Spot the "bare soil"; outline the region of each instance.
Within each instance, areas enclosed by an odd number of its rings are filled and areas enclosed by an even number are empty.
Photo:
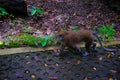
[[[44,15],[40,15],[37,19],[34,15],[34,17],[29,16],[29,17],[22,18],[24,17],[16,17],[13,19],[5,18],[7,19],[1,20],[0,21],[0,39],[4,38],[10,35],[15,35],[17,34],[25,31],[24,27],[31,27],[30,31],[28,32],[32,33],[35,33],[39,35],[49,34],[58,29],[58,28],[62,28],[73,29],[74,26],[78,26],[81,29],[89,29],[101,27],[103,24],[106,25],[113,25],[115,26],[116,34],[116,39],[119,39],[120,37],[120,15],[116,12],[112,10],[106,5],[105,6],[104,1],[102,2],[101,0],[101,2],[97,0],[25,0],[27,4],[28,12],[32,6],[41,7],[45,13]]]

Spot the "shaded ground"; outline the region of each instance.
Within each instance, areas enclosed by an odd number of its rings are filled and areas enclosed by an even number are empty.
[[[119,54],[120,52],[115,53],[115,55],[111,55],[107,54],[99,49],[99,50],[94,57],[89,56],[87,57],[81,57],[78,55],[72,54],[68,52],[65,52],[65,55],[62,57],[55,57],[52,51],[40,52],[31,53],[31,52],[22,54],[18,54],[6,56],[0,56],[0,80],[119,80],[120,78],[120,54]]]
[[[102,27],[100,26],[104,24],[107,25],[114,25],[115,27],[117,38],[119,38],[120,34],[120,15],[115,12],[116,11],[111,10],[108,6],[104,4],[104,1],[92,0],[56,0],[25,0],[27,4],[28,10],[29,11],[32,6],[41,7],[45,13],[46,14],[39,17],[41,18],[28,17],[24,19],[25,18],[16,18],[12,20],[10,19],[5,19],[4,21],[0,21],[0,38],[2,38],[9,35],[14,35],[20,32],[22,32],[24,31],[24,27],[31,27],[33,28],[29,31],[39,34],[49,34],[51,31],[56,30],[59,28],[63,28],[72,29],[74,25],[75,26],[79,26],[78,27],[83,29],[84,28],[93,28]]]

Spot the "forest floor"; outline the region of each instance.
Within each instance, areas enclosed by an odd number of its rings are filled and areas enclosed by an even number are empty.
[[[103,25],[112,25],[115,27],[116,33],[116,39],[119,39],[120,37],[120,15],[115,12],[116,11],[111,10],[108,6],[103,3],[105,2],[94,0],[57,0],[26,0],[28,11],[29,11],[32,6],[34,6],[42,8],[45,13],[44,15],[40,15],[40,17],[39,18],[31,17],[31,16],[24,18],[20,17],[16,17],[13,19],[7,19],[9,18],[0,21],[0,39],[4,38],[10,35],[15,35],[19,33],[23,32],[27,29],[24,28],[26,28],[30,31],[28,32],[34,33],[38,35],[43,35],[47,34],[54,33],[54,31],[60,28],[67,29],[73,29],[74,26],[78,26],[79,29],[91,29],[95,28],[95,29],[102,26]]]
[[[98,48],[97,47],[97,52],[94,52],[95,56],[80,57],[79,55],[70,53],[72,52],[66,51],[64,56],[56,56],[54,55],[54,51],[48,51],[30,52],[26,52],[19,54],[7,55],[0,56],[0,80],[53,80],[119,80],[120,78],[120,63],[119,65],[120,59],[120,51],[115,52],[106,52]],[[32,6],[33,5],[37,7],[41,7],[45,13],[44,15],[40,15],[40,17],[38,18],[29,16],[29,17],[22,18],[24,17],[16,17],[13,19],[9,19],[9,18],[2,20],[0,20],[0,40],[12,35],[12,36],[16,35],[25,31],[28,31],[34,35],[54,34],[54,31],[58,30],[60,28],[66,29],[70,30],[74,28],[74,26],[78,26],[79,29],[91,29],[95,28],[95,29],[100,27],[103,25],[112,25],[115,27],[116,35],[116,39],[120,39],[120,15],[111,9],[101,1],[97,0],[25,0],[27,4],[28,12]],[[120,46],[117,47],[120,49]]]

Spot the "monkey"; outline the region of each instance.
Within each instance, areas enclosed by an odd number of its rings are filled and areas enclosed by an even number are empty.
[[[95,50],[96,44],[94,41],[95,36],[96,37],[99,43],[101,48],[105,51],[111,52],[116,51],[116,49],[112,49],[106,48],[103,46],[101,41],[97,34],[89,30],[78,30],[77,32],[75,31],[70,30],[72,31],[57,30],[59,31],[56,33],[56,40],[57,42],[61,42],[60,55],[63,53],[64,49],[66,46],[75,50],[78,52],[82,53],[83,56],[85,56],[89,55],[90,51],[91,53],[91,49],[94,50]],[[83,42],[85,43],[85,47],[86,51],[83,51],[80,47],[80,43]]]

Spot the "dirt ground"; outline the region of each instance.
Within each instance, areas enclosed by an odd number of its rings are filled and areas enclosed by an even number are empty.
[[[116,33],[116,37],[119,38],[120,34],[120,15],[118,15],[115,11],[111,10],[108,6],[103,3],[105,2],[94,0],[25,0],[27,4],[28,12],[32,6],[41,7],[45,13],[45,14],[40,16],[40,17],[36,19],[35,17],[31,17],[31,16],[25,18],[17,17],[13,19],[5,19],[0,21],[0,39],[4,38],[5,37],[10,35],[14,35],[20,32],[23,32],[25,27],[31,27],[30,32],[33,32],[37,34],[49,34],[53,31],[59,29],[57,28],[62,28],[73,29],[74,26],[78,26],[81,29],[89,29],[101,27],[103,24],[106,25],[111,25],[115,26]]]

